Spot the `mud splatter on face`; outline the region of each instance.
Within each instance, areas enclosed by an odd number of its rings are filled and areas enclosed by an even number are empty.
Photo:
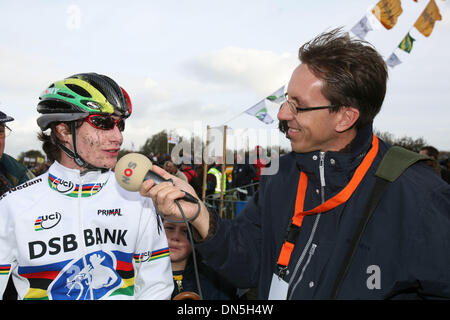
[[[77,140],[77,144],[78,152],[85,161],[96,167],[105,168],[112,168],[115,166],[117,159],[117,152],[122,142],[122,134],[117,130],[102,130],[94,128],[87,123],[85,123],[78,129]]]

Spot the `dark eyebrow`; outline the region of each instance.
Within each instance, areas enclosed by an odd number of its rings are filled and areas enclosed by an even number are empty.
[[[305,101],[298,97],[293,97],[288,95],[288,93],[285,94],[286,100],[289,96],[289,99],[294,101],[298,104],[296,105],[307,107],[309,106]]]

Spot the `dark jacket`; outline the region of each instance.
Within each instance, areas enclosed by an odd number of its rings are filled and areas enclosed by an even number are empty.
[[[376,299],[393,298],[450,297],[450,187],[422,161],[410,167],[393,183],[387,189],[367,226],[337,299]],[[372,139],[372,125],[361,129],[351,145],[351,153],[326,152],[324,159],[325,187],[322,194],[319,167],[319,152],[299,154],[293,152],[281,158],[279,172],[272,176],[262,176],[260,189],[234,221],[225,221],[216,216],[215,233],[209,240],[198,244],[197,248],[207,263],[226,276],[240,287],[258,287],[259,298],[267,300],[273,273],[278,273],[277,262],[290,220],[293,215],[300,171],[307,173],[308,179],[304,209],[312,209],[335,195],[347,185],[356,169],[370,148]],[[375,181],[374,174],[389,145],[380,140],[378,153],[364,178],[348,201],[327,212],[305,217],[289,264],[289,273],[285,278],[289,285],[288,299],[328,299],[342,261]]]
[[[253,179],[256,175],[256,170],[254,166],[250,164],[235,164],[232,171],[232,178],[231,187],[234,188],[251,184]]]
[[[222,277],[209,267],[203,264],[198,257],[197,262],[199,273],[199,278],[203,300],[228,300],[237,299],[237,288],[233,287],[227,280]],[[185,269],[182,274],[183,277],[182,282],[182,290],[180,291],[177,283],[174,279],[174,290],[172,294],[172,299],[181,292],[190,291],[199,294],[195,274],[192,254],[188,259]]]
[[[33,173],[20,163],[10,156],[4,153],[0,159],[0,196],[10,188],[15,187],[35,177],[34,176]]]

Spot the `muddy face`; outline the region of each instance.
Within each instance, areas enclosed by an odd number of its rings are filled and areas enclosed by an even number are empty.
[[[122,134],[116,126],[110,130],[106,130],[96,129],[86,122],[85,122],[78,128],[77,135],[77,144],[78,152],[84,160],[94,166],[102,168],[113,168],[117,161],[118,152],[123,141]]]

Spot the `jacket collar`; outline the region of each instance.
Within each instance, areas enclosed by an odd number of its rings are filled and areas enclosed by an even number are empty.
[[[70,169],[60,164],[59,162],[55,161],[49,169],[48,174],[48,182],[51,189],[69,197],[89,197],[98,193],[106,184],[110,176],[110,172],[103,173],[99,170],[94,170],[81,174],[79,170],[75,169]]]
[[[322,156],[324,168],[325,184],[331,192],[343,188],[350,180],[355,170],[359,165],[371,146],[373,134],[372,123],[358,130],[357,135],[351,143],[348,151],[344,152],[336,152],[330,151],[323,153],[319,151],[304,153],[294,153],[297,168],[307,174],[309,179],[314,185],[321,186],[321,180],[319,168]]]

